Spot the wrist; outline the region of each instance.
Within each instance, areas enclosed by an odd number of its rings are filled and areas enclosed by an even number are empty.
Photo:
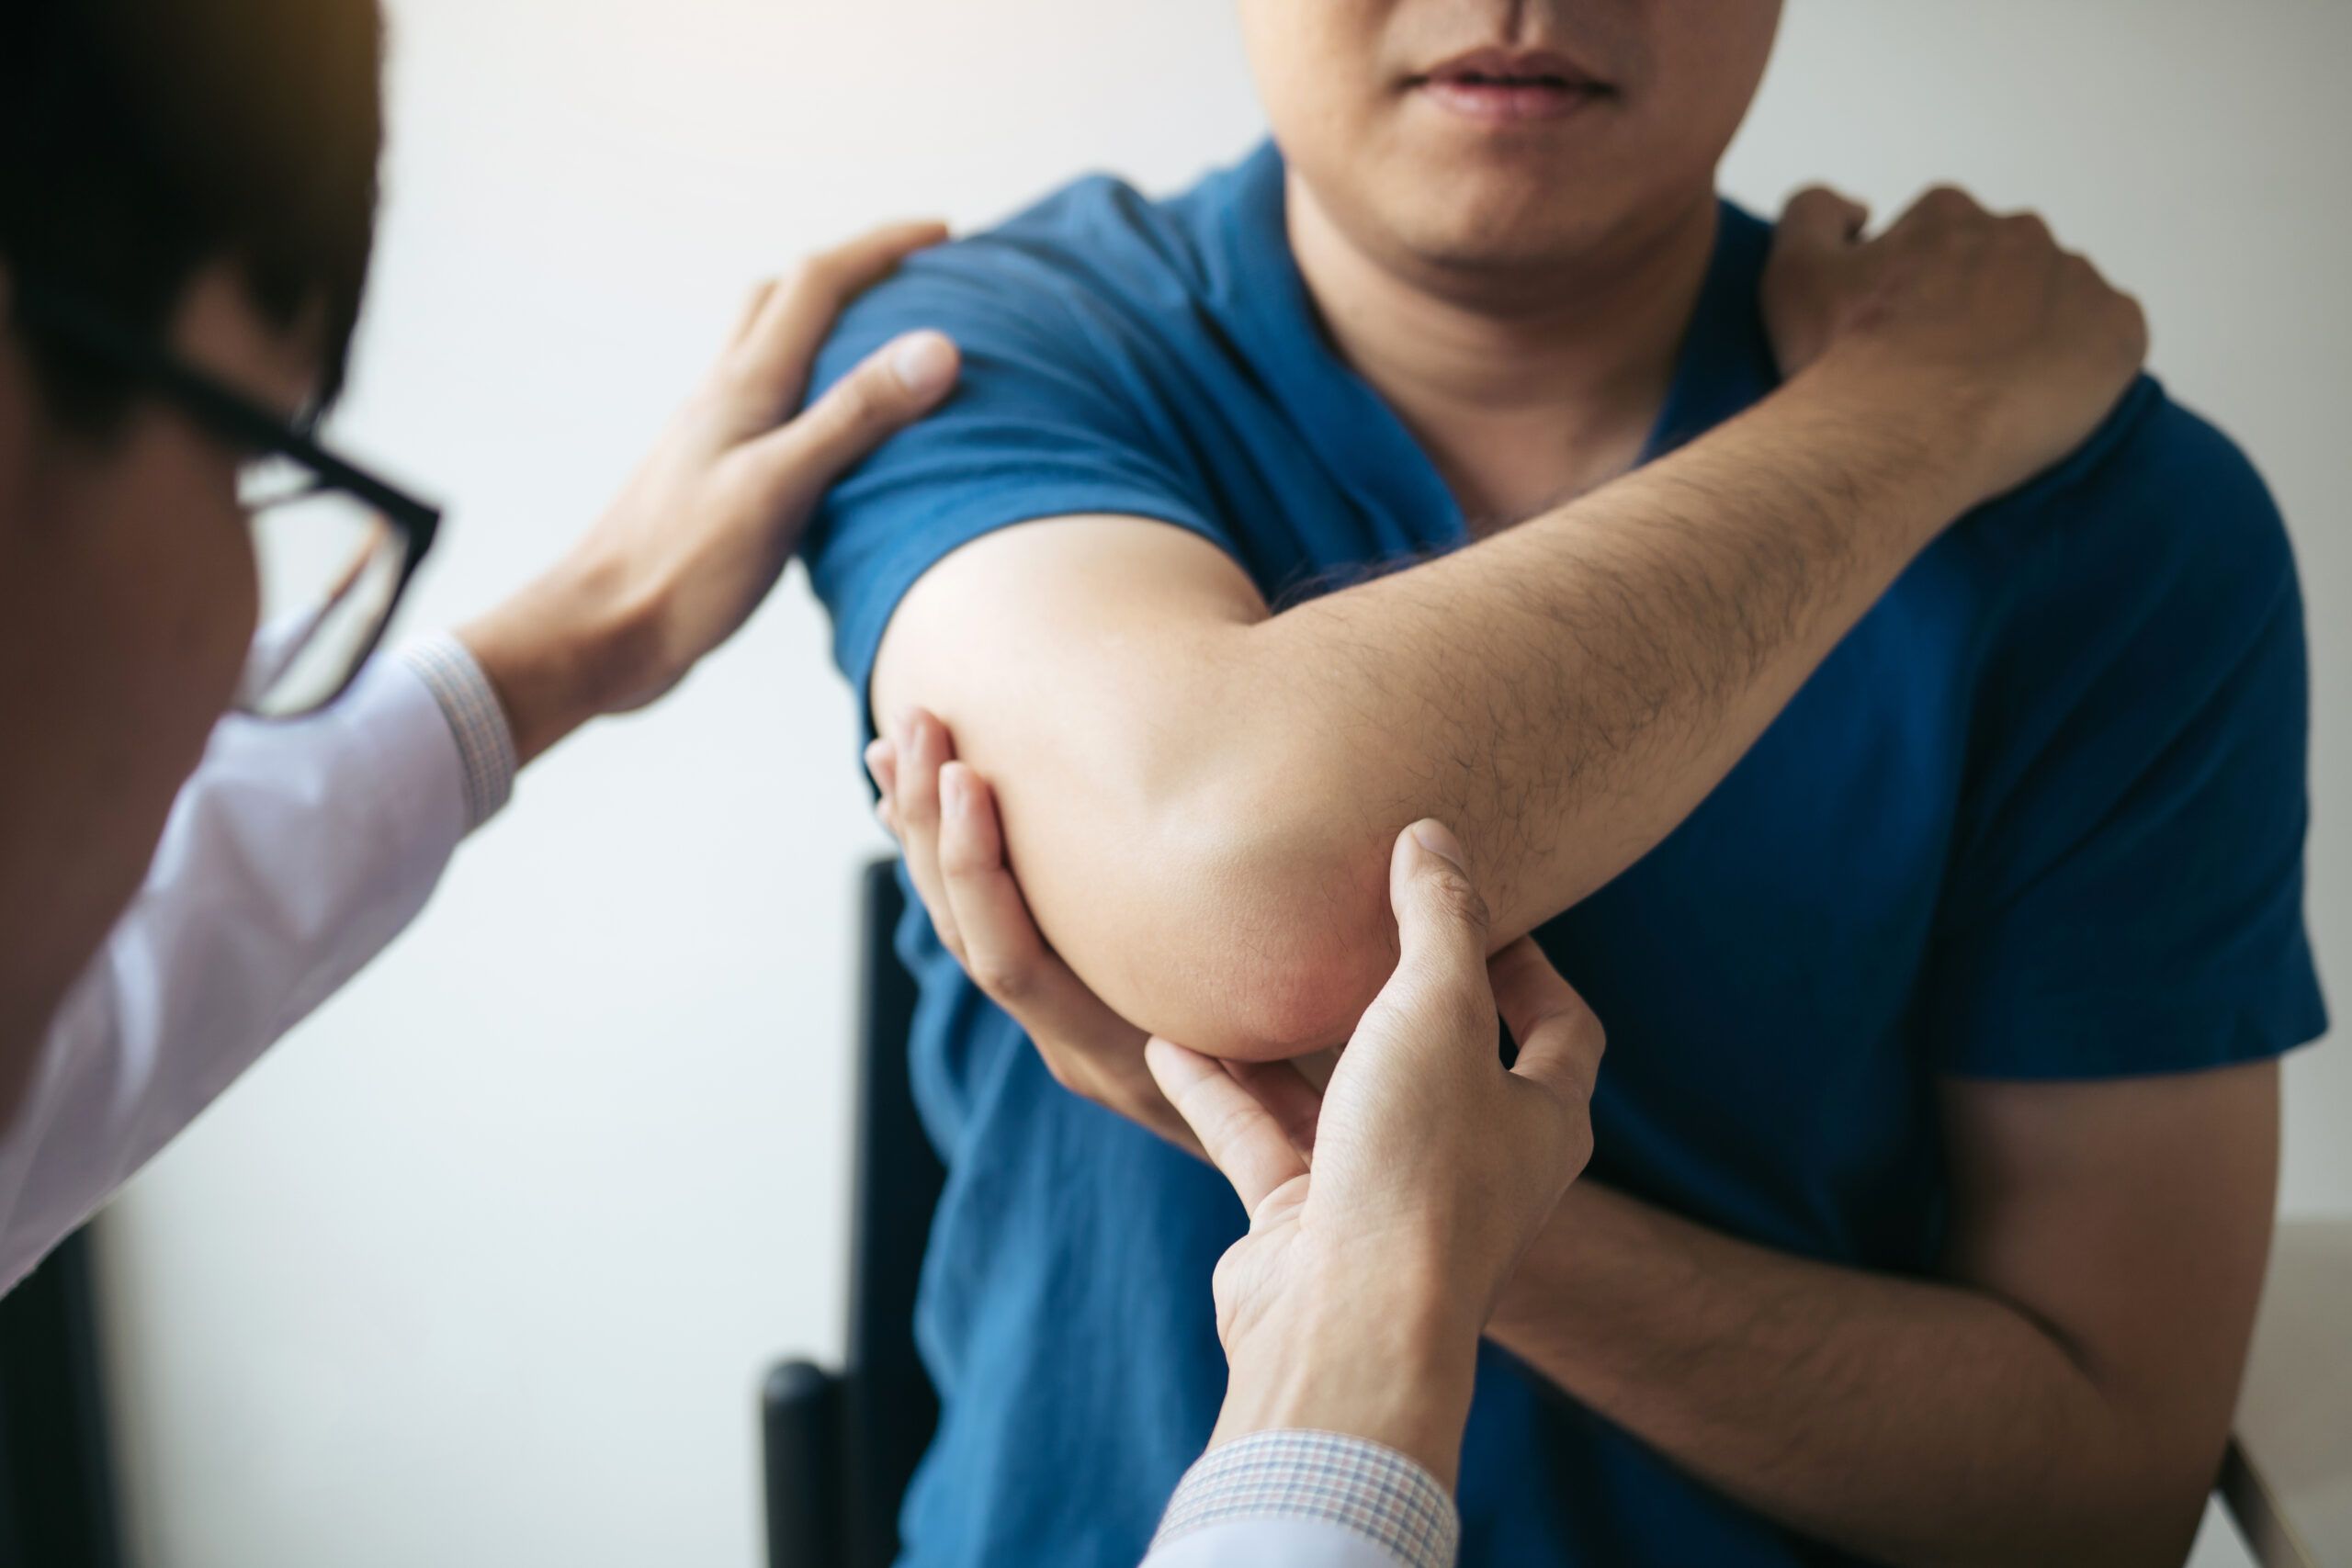
[[[1531,1334],[1553,1335],[1572,1316],[1580,1303],[1579,1292],[1606,1268],[1606,1249],[1610,1240],[1608,1206],[1615,1196],[1596,1179],[1582,1178],[1571,1184],[1523,1254],[1498,1295],[1486,1330],[1490,1338],[1517,1352]]]
[[[1840,342],[1789,381],[1787,390],[1849,443],[1855,471],[1883,477],[1909,504],[1893,509],[1921,532],[1920,546],[1996,492],[1995,399],[1986,388],[1885,350],[1865,337]]]
[[[1452,1491],[1474,1385],[1479,1325],[1433,1277],[1420,1282],[1389,1272],[1375,1280],[1327,1279],[1283,1300],[1279,1314],[1260,1319],[1228,1343],[1230,1372],[1227,1395],[1210,1447],[1265,1429],[1312,1429],[1342,1433],[1376,1441],[1419,1462]]]
[[[541,578],[457,631],[496,693],[513,735],[517,764],[526,763],[580,726],[621,705],[632,649],[642,643],[641,618],[628,613],[625,595],[599,590],[593,579],[575,571],[560,570]]]

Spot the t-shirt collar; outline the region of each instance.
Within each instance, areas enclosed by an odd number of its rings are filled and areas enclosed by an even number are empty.
[[[1459,543],[1465,525],[1450,489],[1409,430],[1376,391],[1346,364],[1327,337],[1288,243],[1284,160],[1270,140],[1239,164],[1198,190],[1203,215],[1216,225],[1206,249],[1210,307],[1227,316],[1232,342],[1290,413],[1340,484],[1374,513],[1408,520],[1425,545]],[[1778,380],[1756,295],[1770,232],[1770,227],[1727,200],[1721,205],[1714,250],[1677,363],[1669,391],[1644,449],[1644,462],[1669,451],[1766,395]]]

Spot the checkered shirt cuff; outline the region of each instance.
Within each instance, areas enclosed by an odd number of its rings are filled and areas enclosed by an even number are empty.
[[[441,634],[418,640],[401,649],[400,660],[421,679],[441,709],[450,728],[460,756],[467,832],[480,827],[507,803],[518,766],[509,721],[490,682],[468,649],[454,636]]]
[[[1153,1543],[1155,1548],[1212,1525],[1257,1517],[1312,1517],[1343,1526],[1366,1537],[1408,1568],[1453,1568],[1458,1548],[1459,1518],[1454,1505],[1433,1475],[1419,1463],[1380,1444],[1353,1436],[1295,1428],[1256,1433],[1219,1447],[1193,1464],[1174,1493]]]

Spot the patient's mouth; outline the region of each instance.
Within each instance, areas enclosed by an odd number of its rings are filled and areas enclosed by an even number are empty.
[[[1561,118],[1609,96],[1614,91],[1565,57],[1549,51],[1487,49],[1456,57],[1409,81],[1408,85],[1440,107],[1480,123],[1505,125]]]

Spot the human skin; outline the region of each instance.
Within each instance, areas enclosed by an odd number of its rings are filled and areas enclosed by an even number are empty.
[[[50,419],[19,344],[0,336],[0,667],[34,675],[0,683],[0,731],[9,761],[0,785],[0,1116],[14,1107],[48,1018],[141,882],[174,799],[233,694],[258,613],[253,549],[236,489],[243,456],[163,402],[141,399],[103,440],[61,429]],[[526,762],[586,720],[655,698],[734,631],[775,581],[816,498],[834,473],[944,397],[957,373],[954,347],[933,333],[894,341],[796,419],[811,359],[841,303],[944,232],[933,223],[880,229],[758,290],[712,371],[653,447],[642,468],[579,544],[540,578],[460,631],[500,697]],[[289,417],[310,401],[321,367],[315,333],[272,326],[232,266],[220,263],[193,278],[170,329],[177,355]]]
[[[1736,422],[1623,479],[1659,402],[1702,260],[1714,163],[1760,67],[1771,7],[1244,0],[1245,31],[1291,171],[1291,243],[1328,332],[1433,456],[1479,537],[1453,554],[1274,615],[1213,547],[1144,522],[1096,519],[1015,527],[950,556],[906,600],[884,643],[872,697],[888,729],[872,760],[915,883],[944,939],[1068,1084],[1185,1145],[1193,1140],[1143,1071],[1145,1028],[1223,1056],[1272,1057],[1342,1039],[1395,961],[1379,869],[1398,824],[1437,816],[1457,831],[1502,943],[1567,907],[1632,862],[1702,799],[1860,610],[1953,515],[2056,459],[2103,414],[2144,346],[2144,324],[2027,214],[1993,220],[1951,191],[1928,197],[1898,265],[1826,203],[1784,218],[1763,301],[1788,384]],[[1931,1279],[1896,1280],[1760,1249],[1587,1181],[1573,1186],[1503,1297],[1493,1332],[1555,1382],[1712,1483],[1790,1527],[1895,1563],[2177,1562],[2224,1440],[2269,1229],[2278,1109],[2275,1072],[2258,1067],[2100,1085],[1939,1081],[1954,1243]],[[1476,49],[1574,67],[1620,88],[1566,115],[1480,129],[1438,113],[1430,73]],[[1315,1068],[1253,1077],[1307,1137]],[[2005,338],[2054,354],[2032,367],[1996,346]],[[2033,299],[2053,313],[1996,324]]]
[[[1951,1206],[1947,1250],[1929,1276],[1894,1277],[1774,1252],[1584,1179],[1568,1187],[1497,1298],[1467,1261],[1430,1269],[1431,1248],[1407,1238],[1334,1251],[1327,1267],[1301,1262],[1254,1348],[1233,1355],[1239,1397],[1218,1426],[1318,1425],[1389,1442],[1448,1475],[1467,1394],[1460,1326],[1466,1314],[1542,1375],[1709,1483],[1774,1519],[1878,1562],[1929,1565],[2178,1562],[2192,1539],[2226,1438],[2270,1234],[2279,1129],[2275,1063],[2203,1072],[2078,1084],[1939,1079]],[[1204,1058],[1153,1042],[1145,1080],[1145,1038],[1091,993],[1040,938],[1005,861],[989,782],[963,764],[885,750],[875,758],[885,813],[975,977],[1022,1026],[1063,1081],[1199,1155],[1203,1144],[1249,1197],[1251,1170],[1283,1169],[1269,1122],[1310,1168],[1320,1146],[1328,1062],[1227,1064],[1213,1081]],[[1491,1224],[1509,1229],[1520,1185],[1482,1175],[1487,1146],[1459,1170],[1419,1157],[1401,1164],[1440,1201],[1466,1178],[1500,1194]],[[1180,1115],[1169,1102],[1207,1084],[1221,1097]],[[1540,1140],[1529,1163],[1549,1169]]]
[[[1608,0],[1600,5],[1554,0],[1347,0],[1305,7],[1275,0],[1240,0],[1239,20],[1261,99],[1289,168],[1291,241],[1333,338],[1419,436],[1476,526],[1523,518],[1624,469],[1637,455],[1711,250],[1715,215],[1714,167],[1757,87],[1778,25],[1778,0]],[[1464,65],[1522,71],[1527,87],[1483,90],[1520,105],[1478,104],[1482,90],[1461,80]]]
[[[13,673],[0,684],[0,728],[9,762],[0,775],[0,1108],[13,1106],[23,1066],[58,998],[138,886],[179,784],[197,763],[210,728],[234,691],[256,615],[257,592],[246,519],[236,504],[237,455],[168,408],[141,402],[104,444],[62,436],[53,429],[22,350],[10,342],[0,355],[0,662]],[[235,273],[220,265],[193,278],[170,332],[177,352],[288,413],[305,400],[318,370],[318,350],[303,332],[274,330],[251,305]]]
[[[1528,938],[1489,958],[1487,907],[1461,864],[1458,842],[1441,823],[1410,824],[1393,846],[1388,889],[1399,932],[1400,959],[1330,1076],[1319,1103],[1312,1168],[1280,1115],[1283,1065],[1227,1065],[1157,1039],[1148,1047],[1152,1073],[1251,1215],[1250,1230],[1217,1264],[1212,1286],[1231,1375],[1209,1448],[1262,1429],[1306,1428],[1363,1436],[1415,1458],[1451,1489],[1470,1404],[1479,1332],[1517,1259],[1590,1156],[1589,1101],[1604,1043],[1600,1022]],[[1498,1013],[1519,1048],[1508,1070],[1494,1051]]]
[[[1819,356],[1769,399],[1667,457],[1455,551],[1275,613],[1235,563],[1204,540],[1140,518],[1062,518],[1002,529],[948,555],[907,593],[881,641],[871,694],[888,738],[911,750],[910,710],[934,713],[994,788],[1032,912],[1057,951],[1124,1018],[1215,1055],[1279,1059],[1339,1042],[1395,964],[1394,936],[1382,895],[1384,848],[1403,822],[1435,815],[1455,826],[1506,942],[1560,912],[1635,860],[1696,805],[1897,573],[1955,517],[2060,456],[2089,433],[2134,375],[2145,339],[2138,310],[2030,219],[1996,219],[1949,190],[1925,197],[1879,241],[1860,308],[1838,320]],[[1782,243],[1844,251],[1853,209],[1825,196],[1793,207]]]

